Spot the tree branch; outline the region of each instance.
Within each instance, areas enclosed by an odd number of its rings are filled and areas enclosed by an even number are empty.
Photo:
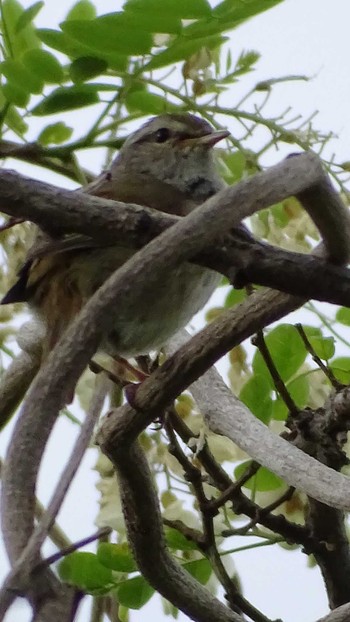
[[[45,366],[38,374],[18,421],[8,453],[3,486],[2,519],[7,547],[12,563],[20,556],[32,533],[34,513],[33,495],[38,469],[47,439],[68,391],[72,389],[105,334],[112,326],[116,300],[120,315],[132,313],[132,307],[142,304],[145,288],[150,291],[157,282],[161,271],[172,269],[222,238],[228,228],[237,226],[243,218],[290,195],[304,192],[311,184],[324,193],[331,207],[329,216],[327,202],[320,202],[324,214],[313,204],[309,208],[325,238],[325,248],[334,262],[347,261],[349,253],[349,216],[334,192],[330,191],[318,159],[310,153],[285,162],[264,173],[221,192],[165,232],[136,254],[113,275],[108,280],[88,302],[49,357]],[[144,382],[136,393],[135,404],[140,413],[126,406],[121,412],[127,415],[122,432],[126,440],[125,451],[140,431],[185,388],[231,347],[260,328],[300,305],[300,300],[272,292],[259,292],[247,302],[229,311],[191,341]],[[282,454],[285,449],[282,439],[276,439],[260,424],[251,418],[254,457],[296,486],[327,503],[343,507],[347,502],[350,486],[346,478],[321,465],[288,444],[288,456],[283,455],[283,465],[279,460],[271,466],[271,455],[278,444]],[[73,222],[88,234],[90,226],[106,242],[106,221],[97,198],[93,212],[86,209],[86,194],[63,193],[68,201],[57,222],[64,223],[71,231]],[[51,201],[34,202],[27,196],[27,210],[37,222],[46,220],[49,230],[55,206],[63,205],[54,192]],[[7,200],[10,207],[24,209],[17,186],[7,186]],[[235,427],[228,416],[219,425],[215,411],[210,424],[229,437]],[[311,465],[317,467],[323,486],[317,488],[309,473]],[[125,231],[128,211],[126,207],[123,216],[115,221],[115,230]],[[107,202],[107,211],[112,221],[118,204]],[[108,443],[116,441],[116,431],[104,427],[104,433],[110,436]],[[226,390],[223,406],[231,409],[232,403]],[[264,452],[260,441],[265,435],[267,443]],[[298,474],[296,463],[306,470]],[[130,225],[130,232],[135,231],[135,219]],[[137,227],[145,228],[141,217]],[[76,198],[79,194],[80,206],[77,210]],[[5,185],[2,177],[0,188]]]
[[[28,543],[14,564],[12,570],[0,592],[0,616],[3,616],[11,603],[8,598],[9,591],[16,593],[19,589],[22,594],[29,594],[35,611],[40,611],[43,621],[48,620],[45,613],[46,607],[51,607],[45,596],[43,606],[43,591],[48,589],[48,585],[57,581],[51,571],[47,570],[40,557],[40,549],[52,526],[70,485],[79,466],[90,440],[94,426],[102,408],[106,394],[106,383],[99,378],[98,385],[93,395],[87,416],[82,426],[69,460],[63,472],[47,509],[31,536]],[[17,543],[12,541],[8,534],[4,532],[6,547],[9,552],[16,551]],[[51,622],[60,622],[61,618],[50,617]],[[62,618],[67,620],[71,618]]]
[[[342,606],[341,606],[334,610],[328,615],[317,620],[316,622],[348,622],[350,618],[350,603],[348,603]]]
[[[12,171],[0,171],[0,209],[7,214],[31,220],[51,233],[78,232],[92,237],[104,244],[119,244],[139,248],[177,221],[176,217],[136,206],[100,199],[81,192],[72,192],[26,178]],[[339,304],[350,305],[350,271],[315,257],[285,251],[263,244],[234,237],[223,246],[213,247],[194,255],[195,261],[220,272],[234,279],[235,269],[239,269],[238,282],[251,282],[287,291],[295,295],[310,297]],[[323,172],[316,155],[309,153],[288,160],[248,181],[256,183],[256,203],[259,204],[259,194],[266,194],[265,181],[275,188],[270,201],[275,202],[287,196],[286,187],[290,186],[289,194],[295,193],[307,206],[321,230],[325,235],[330,258],[339,264],[346,256],[346,242],[349,228],[345,211]],[[244,201],[245,182],[223,191],[232,212],[232,204],[236,213],[240,197]],[[329,227],[328,216],[320,216],[322,209],[332,213],[331,220],[334,226]],[[313,188],[305,194],[305,188],[309,182]],[[335,232],[341,220],[340,233]],[[249,209],[242,217],[249,215]],[[318,212],[318,204],[323,208]],[[279,169],[280,179],[276,177]]]
[[[23,350],[11,363],[1,376],[0,385],[0,430],[4,428],[10,418],[21,401],[35,376],[40,366],[42,353],[41,346],[41,339],[37,329],[30,323],[21,327],[21,335],[20,346]]]
[[[102,448],[113,463],[117,471],[124,513],[126,520],[129,541],[139,568],[145,577],[157,591],[192,619],[201,622],[212,622],[214,618],[219,622],[243,622],[243,618],[226,607],[188,574],[182,568],[169,553],[165,543],[161,516],[151,473],[146,459],[140,447],[137,443],[128,446],[114,442],[110,443],[107,441]],[[122,427],[125,422],[121,421]]]

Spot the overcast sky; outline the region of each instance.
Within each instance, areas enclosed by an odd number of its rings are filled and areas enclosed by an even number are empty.
[[[311,82],[294,82],[278,87],[272,103],[276,113],[289,106],[306,116],[318,109],[319,113],[315,124],[325,132],[332,130],[340,136],[332,146],[337,155],[337,161],[350,160],[350,115],[349,111],[350,91],[349,61],[350,55],[349,31],[350,17],[350,0],[285,0],[281,5],[241,26],[231,35],[231,46],[234,57],[244,49],[256,49],[262,56],[255,73],[245,80],[246,85],[268,78],[296,74],[315,76]],[[246,597],[272,619],[280,617],[286,622],[311,622],[328,611],[319,571],[307,569],[307,558],[300,554],[288,553],[276,548],[271,552],[267,548],[235,555],[235,563],[241,575]],[[90,470],[96,456],[94,451],[90,450],[71,489],[71,493],[62,510],[59,520],[73,541],[92,533],[97,496]],[[50,443],[46,453],[46,465],[39,484],[39,498],[46,504],[55,480],[69,454],[69,439],[74,431],[71,424],[60,417],[55,438]],[[61,0],[60,4],[48,1],[39,17],[40,25],[54,27],[63,18],[71,2]],[[140,622],[150,615],[155,622],[165,619],[153,599],[144,611],[131,613],[131,622]],[[7,622],[21,622],[28,619],[23,603],[19,603],[8,615]],[[121,2],[109,0],[98,0],[97,5],[100,13],[120,9]],[[0,454],[4,455],[9,433],[7,429],[0,440]],[[23,171],[30,170],[11,161],[11,166]],[[31,6],[32,0],[21,0],[24,5]],[[278,161],[280,154],[273,154],[270,159]],[[0,575],[5,571],[0,564]],[[95,171],[94,163],[88,167]]]

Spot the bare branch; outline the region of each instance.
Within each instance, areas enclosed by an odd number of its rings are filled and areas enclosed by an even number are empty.
[[[46,570],[43,562],[40,558],[40,549],[55,519],[69,487],[79,466],[90,440],[95,423],[101,411],[107,390],[105,381],[97,387],[93,396],[89,410],[74,447],[70,458],[64,470],[50,503],[39,524],[35,529],[26,546],[14,564],[12,570],[5,583],[0,593],[0,611],[3,615],[10,603],[7,593],[18,591],[19,587],[21,592],[31,594],[31,600],[35,610],[40,606],[43,590],[46,584],[46,591],[52,581],[57,582],[53,574]],[[11,540],[11,535],[4,531],[5,544],[9,552],[16,550],[17,544]],[[40,586],[38,579],[40,575]]]
[[[6,371],[2,374],[0,382],[0,430],[4,427],[23,398],[38,370],[40,366],[41,356],[41,346],[40,337],[34,329],[30,331],[26,330],[26,339],[27,341],[25,350],[14,359]]]
[[[273,433],[249,412],[247,408],[232,394],[216,370],[212,368],[191,386],[191,392],[210,429],[231,439],[250,456],[277,474],[290,485],[305,491],[312,497],[332,506],[349,509],[350,505],[346,498],[350,491],[350,483],[348,479],[309,456]],[[214,349],[213,340],[218,342],[224,331],[220,335],[218,328],[223,329],[224,314],[179,349],[186,338],[182,333],[173,338],[170,351],[178,350],[168,361],[172,361],[172,374],[180,373],[175,361],[181,361],[182,370],[190,360],[194,365],[199,353],[203,356],[209,356],[208,350]],[[263,292],[259,292],[240,305],[240,313],[237,306],[229,311],[230,318],[238,333],[244,329],[245,313],[251,312],[250,303],[255,300],[255,309],[265,307]],[[146,397],[141,392],[143,385],[136,397],[139,405],[139,399]],[[153,388],[157,376],[164,366],[153,374]],[[285,295],[278,294],[279,301],[287,303]],[[264,292],[267,297],[271,292]],[[202,338],[205,334],[205,344]],[[151,401],[145,401],[149,406]],[[242,341],[240,336],[237,342]]]
[[[169,553],[165,543],[161,517],[157,497],[148,463],[138,444],[126,446],[122,443],[109,442],[107,438],[103,449],[115,466],[118,476],[129,541],[139,568],[142,573],[156,590],[192,619],[201,622],[210,622],[214,619],[218,622],[243,622],[243,618],[226,607],[188,574],[182,568]],[[123,427],[125,423],[121,418],[120,422]]]
[[[316,622],[348,622],[350,618],[350,603],[341,606],[334,610],[328,615],[317,620]]]
[[[116,243],[138,248],[148,242],[166,228],[178,221],[176,217],[136,206],[92,197],[85,193],[68,191],[40,182],[31,180],[11,171],[0,171],[0,210],[11,215],[31,220],[52,233],[77,232],[93,237],[104,245]],[[239,268],[242,283],[249,281],[287,291],[294,294],[346,305],[350,303],[350,271],[334,266],[314,257],[288,252],[257,243],[247,243],[235,239],[225,248],[212,248],[196,253],[196,262],[215,269],[231,278],[232,268]],[[348,229],[346,212],[323,172],[316,155],[309,153],[290,159],[255,177],[256,205],[260,203],[262,193],[265,205],[278,201],[290,194],[297,194],[306,205],[325,237],[329,256],[336,262],[342,262],[346,256]],[[232,188],[223,191],[219,196],[226,197],[226,217],[220,209],[220,217],[228,218],[226,226],[221,229],[226,232],[233,223],[253,212],[249,208],[239,217],[239,203],[245,200],[245,181]],[[331,219],[334,226],[329,225],[329,215],[322,216],[322,209],[332,214]],[[266,184],[273,188],[270,199],[265,196],[267,192]],[[305,194],[305,189],[309,183],[313,188]],[[339,224],[340,233],[335,231]]]
[[[150,291],[157,282],[159,273],[175,267],[221,238],[229,227],[237,226],[241,219],[291,194],[301,194],[313,185],[318,201],[317,205],[310,201],[308,208],[324,236],[327,253],[334,262],[346,261],[349,254],[349,215],[335,194],[330,188],[317,158],[310,153],[285,162],[264,173],[219,193],[137,253],[110,278],[89,301],[50,356],[44,369],[39,372],[19,420],[9,449],[4,477],[3,496],[3,525],[10,557],[13,563],[20,556],[32,533],[34,513],[33,492],[43,450],[59,410],[63,405],[68,391],[72,389],[100,342],[102,337],[112,326],[116,299],[120,315],[132,314],[132,307],[142,304],[145,288]],[[269,292],[261,292],[215,322],[183,348],[142,384],[136,394],[135,406],[142,411],[141,415],[128,407],[121,410],[127,414],[122,431],[127,437],[126,452],[131,440],[175,397],[233,345],[300,304],[301,300]],[[52,192],[50,202],[47,194],[38,201],[27,195],[27,214],[23,214],[24,208],[18,187],[2,176],[0,180],[0,192],[15,216],[30,217],[37,222],[46,223],[49,230],[54,214],[60,209],[58,220],[62,226],[89,234],[91,229],[106,242],[108,235],[113,235],[111,226],[107,235],[105,213],[114,221],[114,231],[125,231],[127,209],[122,203],[123,217],[115,218],[119,204],[108,202],[103,210],[99,201],[80,194],[77,207],[76,194]],[[262,424],[249,418],[255,458],[282,476],[286,480],[325,502],[343,507],[349,497],[349,484],[344,477],[319,464],[319,477],[324,479],[323,486],[317,489],[309,473],[313,460],[289,445],[286,456],[282,439],[274,439]],[[224,417],[224,425],[219,425],[216,412],[211,424],[229,437],[235,427],[228,417]],[[232,407],[232,395],[223,394],[224,406]],[[271,463],[275,448],[279,448],[279,459]],[[135,220],[130,219],[130,232],[135,231]],[[114,429],[108,442],[116,440]],[[266,438],[266,448],[261,447],[264,434]],[[65,198],[65,209],[61,210],[63,194]],[[141,217],[137,227],[145,227]],[[298,465],[306,470],[298,473]]]

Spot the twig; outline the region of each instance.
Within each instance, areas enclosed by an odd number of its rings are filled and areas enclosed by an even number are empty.
[[[114,438],[112,443],[110,438],[103,441],[103,450],[116,467],[129,540],[131,546],[140,571],[156,590],[192,619],[198,622],[212,622],[213,618],[219,622],[243,622],[243,618],[228,609],[187,573],[183,569],[173,558],[166,548],[157,496],[147,461],[139,445],[125,446],[121,435],[122,445]],[[102,441],[101,434],[98,441]],[[120,420],[122,427],[124,421]]]
[[[24,219],[20,218],[11,218],[7,221],[0,225],[0,233],[1,233],[11,228],[16,225],[24,222]]]
[[[130,305],[142,300],[145,288],[157,282],[159,271],[174,268],[220,238],[227,228],[238,224],[241,219],[291,194],[303,195],[302,199],[325,238],[325,246],[331,259],[336,262],[347,261],[349,253],[349,214],[330,188],[317,158],[309,153],[282,164],[219,193],[161,235],[138,253],[109,279],[87,303],[77,320],[73,322],[50,357],[44,370],[39,373],[18,424],[9,452],[3,490],[3,522],[6,532],[6,543],[13,562],[20,555],[31,534],[33,521],[33,508],[29,500],[33,490],[42,453],[59,409],[63,404],[68,388],[73,387],[82,371],[98,346],[103,335],[112,325],[116,298],[119,312],[126,315],[130,312]],[[125,406],[121,411],[126,417],[125,426],[120,433],[128,446],[141,430],[183,390],[235,343],[300,304],[299,299],[263,292],[238,307],[228,313],[210,326],[170,359],[139,387],[135,399],[135,405],[142,413]],[[304,465],[318,465],[291,445],[283,445],[282,439],[271,441],[273,437],[258,421],[251,424],[254,432],[258,429],[259,438],[252,443],[254,458],[269,466],[292,484],[325,501],[343,506],[347,504],[348,484],[346,478],[323,467],[320,487]],[[36,202],[27,197],[28,213],[36,209],[37,218],[47,218],[49,229],[51,216],[46,197],[45,204]],[[100,217],[102,211],[99,207],[93,230],[106,241],[106,220]],[[72,204],[69,200],[59,220],[72,228]],[[11,207],[21,205],[18,189],[7,191]],[[226,416],[223,425],[218,425],[217,429],[232,436]],[[106,203],[110,216],[116,218],[115,205]],[[86,204],[83,208],[85,226],[77,217],[75,221],[88,228]],[[19,452],[23,456],[21,472],[16,469]],[[277,446],[281,452],[276,462],[272,446]],[[270,296],[268,307],[261,308],[261,302]],[[61,205],[55,193],[52,197],[52,204]],[[232,324],[232,319],[239,320],[242,313],[242,324]],[[3,182],[0,175],[0,197]],[[224,390],[223,399],[225,405],[227,396]],[[265,437],[268,442],[266,446],[261,441]],[[288,447],[288,457],[282,450]],[[304,467],[297,471],[302,460]],[[283,465],[279,462],[283,452]],[[20,516],[15,508],[21,508]]]
[[[183,467],[185,474],[185,478],[192,484],[201,514],[203,529],[203,536],[197,538],[197,544],[212,564],[214,572],[223,585],[226,591],[228,600],[233,611],[240,613],[241,611],[245,614],[250,616],[255,622],[270,622],[267,618],[244,598],[239,593],[234,583],[225,570],[219,553],[216,546],[213,519],[214,514],[204,492],[202,482],[202,476],[200,470],[191,463],[184,453],[180,446],[170,423],[170,418],[176,414],[172,407],[169,409],[165,418],[165,428],[170,441],[169,451],[173,454]],[[249,479],[252,476],[248,468],[249,474],[245,477]]]
[[[330,382],[334,389],[338,390],[342,388],[344,385],[338,381],[330,368],[326,366],[320,358],[316,353],[306,334],[302,325],[300,324],[296,324],[296,328],[304,344],[306,349],[311,355],[314,361],[319,367],[323,372]]]
[[[44,567],[47,567],[54,563],[55,563],[64,557],[89,544],[108,535],[112,532],[112,529],[108,527],[105,527],[100,529],[95,533],[89,536],[67,546],[62,549],[56,553],[42,560],[33,568],[33,572],[36,572]]]
[[[292,415],[298,412],[298,409],[294,401],[291,397],[276,367],[266,344],[263,333],[262,331],[258,331],[255,336],[251,340],[252,344],[257,347],[268,369],[276,389]]]
[[[273,502],[267,506],[258,509],[255,517],[244,526],[240,528],[232,529],[227,529],[222,532],[222,536],[225,537],[235,535],[244,535],[258,523],[263,524],[263,517],[275,510],[278,507],[285,502],[291,499],[295,491],[294,487],[289,487],[286,492]]]
[[[12,586],[21,586],[21,590],[28,591],[28,583],[39,586],[41,591],[37,591],[36,596],[38,600],[42,599],[42,590],[45,585],[44,576],[48,582],[47,570],[40,568],[41,572],[37,572],[38,580],[35,584],[33,580],[34,576],[32,572],[33,568],[38,566],[40,558],[40,549],[53,523],[87,447],[97,418],[102,408],[106,393],[106,387],[104,383],[94,393],[88,413],[72,452],[71,457],[65,468],[47,509],[43,517],[30,538],[28,543],[15,563],[9,576],[0,592],[0,621],[11,603],[8,599],[8,594]]]
[[[212,513],[216,513],[219,508],[232,499],[236,492],[240,490],[244,484],[256,474],[259,469],[261,465],[260,465],[253,460],[247,467],[244,472],[236,481],[231,483],[228,487],[219,497],[208,502],[207,506]]]

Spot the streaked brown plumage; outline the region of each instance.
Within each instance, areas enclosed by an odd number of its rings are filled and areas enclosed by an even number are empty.
[[[110,170],[81,191],[98,196],[142,205],[165,212],[184,216],[225,185],[215,170],[211,148],[229,132],[217,132],[204,120],[189,114],[164,114],[152,119],[128,138],[113,163]],[[32,249],[16,283],[5,296],[2,303],[27,301],[46,325],[46,351],[51,350],[66,328],[84,304],[107,278],[133,254],[134,250],[116,246],[103,247],[98,243],[83,236],[75,235],[56,240],[42,233]],[[185,325],[206,302],[217,284],[219,275],[187,263],[170,272],[166,271],[161,276],[156,288],[150,288],[129,312],[128,317],[120,317],[116,303],[114,329],[100,346],[110,354],[128,356],[140,354],[161,347],[170,336]]]

